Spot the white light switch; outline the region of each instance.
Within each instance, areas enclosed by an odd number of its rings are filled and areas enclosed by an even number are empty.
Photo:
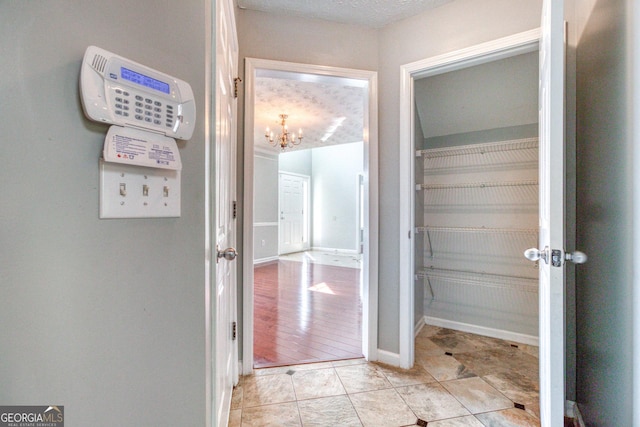
[[[163,169],[109,162],[100,159],[100,218],[142,218],[165,217],[179,217],[181,213],[180,188],[180,170]]]

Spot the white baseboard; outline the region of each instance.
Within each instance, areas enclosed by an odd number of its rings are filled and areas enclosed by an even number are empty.
[[[428,316],[424,316],[424,322],[425,324],[472,333],[518,343],[536,346],[539,346],[539,338],[535,336],[523,334],[497,329],[443,319]]]
[[[341,254],[358,254],[359,252],[358,250],[352,249],[341,249],[333,248],[317,247],[313,247],[309,250],[318,251],[329,252]]]
[[[424,326],[425,326],[425,318],[423,317],[421,317],[417,323],[414,328],[414,337],[416,337]]]
[[[263,264],[274,261],[276,261],[280,258],[278,256],[274,256],[272,257],[268,257],[254,260],[254,265],[258,265]]]
[[[377,361],[385,364],[397,367],[401,366],[400,365],[400,354],[390,352],[385,350],[377,349]]]
[[[577,420],[580,427],[587,427],[582,417],[577,403],[569,400],[565,401],[565,416]]]

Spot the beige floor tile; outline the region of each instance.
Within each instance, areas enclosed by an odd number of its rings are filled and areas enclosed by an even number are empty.
[[[240,409],[235,409],[230,411],[230,413],[228,427],[241,427],[242,410]]]
[[[435,326],[431,325],[427,325],[425,324],[420,330],[416,338],[416,340],[423,338],[427,338],[434,335],[438,333],[442,328]]]
[[[445,381],[476,376],[476,374],[470,370],[462,363],[461,363],[453,356],[442,355],[440,356],[432,356],[418,359],[417,362],[438,381]]]
[[[513,408],[513,402],[482,379],[478,377],[443,382],[442,385],[460,402],[473,414],[499,410]]]
[[[392,387],[390,382],[386,378],[382,372],[374,364],[357,364],[359,365],[344,366],[335,368],[336,371],[348,394],[383,389]]]
[[[278,366],[274,368],[266,368],[254,369],[253,372],[253,376],[256,377],[263,377],[269,375],[284,374],[291,370],[291,366]]]
[[[359,358],[355,359],[348,359],[330,362],[333,367],[335,367],[348,366],[360,364],[365,364],[367,363],[366,359],[362,358]]]
[[[536,403],[539,402],[539,388],[538,381],[535,381],[524,375],[517,372],[505,372],[484,376],[483,379],[503,394],[514,402],[522,404]]]
[[[506,344],[502,341],[469,333],[447,329],[441,329],[439,332],[430,337],[430,340],[438,346],[448,352],[455,354],[477,351],[494,347]]]
[[[391,384],[395,387],[424,383],[431,383],[437,381],[423,367],[416,363],[413,368],[407,370],[382,364],[376,363],[376,365],[382,372]]]
[[[430,422],[430,421],[462,416],[470,415],[470,412],[458,401],[441,385],[436,382],[431,384],[421,384],[397,388],[396,390],[407,404],[420,419]]]
[[[349,396],[360,419],[365,427],[389,427],[415,425],[417,419],[415,415],[394,389],[386,389],[353,394]]]
[[[295,392],[298,400],[308,399],[346,394],[346,392],[334,368],[322,369],[302,371],[295,372],[291,377],[293,382]]]
[[[473,416],[464,416],[466,417],[461,417],[429,422],[427,427],[485,427],[478,419]]]
[[[312,363],[296,365],[291,365],[278,367],[268,368],[255,369],[253,374],[256,376],[261,376],[279,374],[283,374],[292,371],[312,370],[314,369],[329,368],[333,366],[333,362],[320,362],[316,363]]]
[[[363,358],[255,370],[255,375],[243,377],[234,389],[229,423],[230,427],[249,426],[359,427],[366,426],[394,427],[414,425],[418,418],[429,422],[429,427],[480,427],[539,426],[538,347],[518,344],[516,349],[511,342],[425,325],[416,338],[416,363],[412,370],[404,370],[378,363],[369,363]],[[525,410],[513,408],[513,402],[524,404]],[[454,355],[445,355],[446,350]]]
[[[284,366],[280,367],[266,368],[254,369],[253,372],[253,376],[264,376],[280,374],[284,374],[292,369],[292,366]]]
[[[362,427],[362,424],[349,398],[345,395],[298,401],[298,405],[303,427]]]
[[[538,401],[525,404],[525,411],[536,418],[536,419],[540,419],[540,411],[539,398]]]
[[[536,427],[540,426],[539,420],[523,410],[513,408],[507,410],[477,414],[476,417],[487,427]]]
[[[290,402],[296,400],[291,376],[286,374],[279,374],[275,375],[261,376],[256,377],[254,376],[245,378],[243,384],[243,408],[285,402]]]
[[[423,357],[439,355],[445,355],[445,350],[437,345],[431,339],[424,337],[426,338],[416,338],[415,345],[415,354],[416,358]]]
[[[242,379],[241,379],[238,384],[238,385],[234,387],[232,394],[231,407],[231,409],[238,409],[242,408],[243,404],[243,392]]]
[[[262,406],[242,409],[242,427],[297,427],[301,426],[300,418],[296,402],[290,402],[278,404]]]
[[[506,347],[489,349],[471,353],[460,354],[456,355],[456,358],[479,376],[483,376],[506,372],[517,372],[533,380],[537,381],[539,376],[538,373],[539,360],[533,356],[522,351],[516,348]]]
[[[478,347],[482,349],[494,348],[498,347],[507,348],[511,347],[512,343],[508,341],[492,337],[470,333],[464,333],[467,338],[472,340],[477,343]]]
[[[525,344],[516,343],[516,344],[520,350],[537,358],[539,358],[539,348],[540,347],[531,345]]]

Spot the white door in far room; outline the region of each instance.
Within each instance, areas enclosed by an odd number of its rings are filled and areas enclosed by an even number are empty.
[[[306,176],[284,173],[279,173],[279,254],[284,254],[303,251],[309,249],[309,194],[309,184],[310,178]]]

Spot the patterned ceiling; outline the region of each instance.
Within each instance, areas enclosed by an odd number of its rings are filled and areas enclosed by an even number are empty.
[[[366,89],[360,85],[341,80],[317,82],[315,78],[272,76],[257,76],[255,83],[255,123],[254,146],[258,150],[280,151],[269,146],[264,135],[268,126],[277,136],[279,128],[279,114],[287,114],[289,129],[295,132],[301,127],[304,137],[302,143],[293,149],[301,149],[363,141],[363,115]],[[452,1],[453,0],[237,0],[237,7],[290,16],[297,16],[379,28],[392,22],[403,19]]]
[[[301,144],[294,149],[304,149],[363,141],[364,106],[366,89],[359,85],[355,86],[344,79],[325,79],[321,82],[300,81],[287,78],[259,76],[255,81],[255,147],[262,150],[270,148],[264,135],[267,126],[277,135],[281,128],[279,114],[288,114],[287,124],[290,131],[295,132],[302,128],[304,138]]]
[[[242,9],[249,9],[291,16],[299,16],[378,28],[382,27],[392,22],[406,18],[446,3],[452,0],[237,0],[238,6]]]

